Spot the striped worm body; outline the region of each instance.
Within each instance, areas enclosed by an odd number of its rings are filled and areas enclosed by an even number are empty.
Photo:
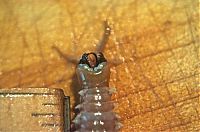
[[[111,102],[111,97],[112,93],[116,90],[113,88],[109,88],[108,85],[109,85],[110,71],[109,67],[102,53],[92,53],[97,55],[97,65],[94,67],[91,66],[89,62],[88,64],[83,63],[83,56],[78,66],[76,72],[82,89],[79,93],[81,96],[81,103],[75,107],[81,110],[80,111],[80,112],[76,117],[74,121],[76,128],[77,131],[85,132],[89,131],[94,132],[113,132],[117,131],[120,126],[117,120],[117,115],[113,112],[114,104],[112,100]],[[89,59],[87,58],[86,62]]]
[[[80,100],[80,104],[75,107],[80,110],[80,112],[73,121],[75,125],[71,126],[72,130],[83,132],[117,132],[122,125],[118,121],[118,116],[113,111],[114,107],[114,103],[111,99],[112,94],[116,90],[113,88],[109,88],[110,70],[109,66],[106,59],[102,53],[108,40],[111,30],[110,26],[109,26],[107,21],[104,21],[104,33],[97,47],[96,52],[86,53],[83,54],[82,57],[78,63],[78,59],[72,56],[63,54],[61,50],[55,46],[51,47],[62,57],[68,62],[75,64],[79,64],[77,66],[76,72],[80,85],[82,89],[79,93],[81,97]],[[117,65],[121,63],[114,62],[113,65]]]

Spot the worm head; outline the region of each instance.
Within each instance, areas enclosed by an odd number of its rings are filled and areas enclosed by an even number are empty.
[[[83,54],[81,59],[80,60],[79,64],[87,64],[90,68],[94,68],[98,66],[100,63],[105,62],[106,62],[106,60],[104,56],[101,52],[97,53],[91,52],[89,53],[85,53]]]

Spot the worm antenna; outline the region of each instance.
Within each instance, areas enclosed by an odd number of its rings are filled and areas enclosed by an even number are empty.
[[[59,55],[60,57],[66,60],[66,61],[74,64],[78,64],[78,59],[74,57],[71,55],[64,54],[58,47],[54,46],[52,46],[52,49],[56,51]]]
[[[109,38],[111,31],[111,27],[108,25],[108,21],[106,21],[108,20],[104,21],[104,32],[102,36],[101,40],[100,40],[96,50],[98,52],[103,52],[105,48],[105,46]]]

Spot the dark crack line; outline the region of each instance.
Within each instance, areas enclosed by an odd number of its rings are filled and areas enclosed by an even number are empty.
[[[199,119],[194,119],[196,120],[191,120],[186,122],[174,125],[173,124],[171,128],[160,129],[162,130],[159,131],[166,131],[166,130],[178,127],[180,128],[181,126],[185,126],[194,122],[199,121],[200,121]]]
[[[163,105],[161,106],[164,106],[164,102],[162,100],[156,92],[154,88],[152,87],[154,87],[150,80],[146,77],[144,71],[143,72],[142,68],[140,64],[136,59],[136,52],[137,52],[135,47],[134,46],[133,57],[134,59],[135,57],[134,61],[135,59],[135,63],[137,66],[138,70],[142,75],[143,78],[150,88],[151,91],[156,98],[157,101]],[[133,74],[130,70],[129,72],[130,74],[133,79],[134,72]],[[165,119],[166,121],[167,119],[167,117],[162,113],[161,113]],[[124,67],[126,67],[126,69],[130,69],[129,65]],[[150,111],[153,111],[152,107]],[[125,48],[124,46],[123,50]],[[168,123],[169,125],[171,124],[169,123]],[[139,91],[138,93],[140,93]]]
[[[170,107],[173,107],[174,103],[169,103],[170,104],[159,106],[161,107],[151,108],[150,110],[138,112],[137,114],[129,115],[128,118],[120,120],[123,121],[127,119],[130,120],[135,117],[138,116],[146,114],[150,112],[154,112],[162,109],[166,109]],[[175,103],[177,105],[181,103],[183,103],[187,101],[190,101],[194,99],[198,99],[200,96],[198,93],[197,95],[196,95],[192,97],[185,98],[176,102]]]
[[[151,7],[147,6],[151,16],[152,16],[153,19],[155,24],[155,26],[156,24],[158,28],[160,31],[160,33],[165,40],[167,45],[168,45],[169,49],[171,48],[171,46],[168,38],[166,34],[165,33],[158,24],[157,25],[156,23],[156,17],[154,13],[150,8]],[[175,111],[175,112],[179,119],[182,125],[182,121],[183,123],[184,121],[180,113],[180,109],[176,106],[174,99],[173,99],[169,90],[167,86],[166,89],[168,93],[168,95],[170,99],[173,104]],[[182,76],[184,76],[184,72],[183,72],[181,67],[180,64],[180,62],[179,64],[177,60],[176,63],[178,65],[179,69],[182,74]],[[172,54],[175,59],[176,59],[176,58],[175,54],[173,50],[170,50],[171,55]],[[148,1],[145,0],[145,1],[147,4],[148,6]]]
[[[186,44],[177,46],[172,48],[168,48],[163,50],[161,50],[157,52],[143,56],[139,56],[135,58],[140,60],[148,58],[159,55],[163,53],[170,52],[174,50],[180,49],[181,48],[185,48],[189,46],[193,45],[194,41],[191,41],[187,43]]]
[[[46,60],[43,53],[42,46],[40,38],[41,35],[38,28],[37,24],[35,24],[36,37],[38,49],[39,49],[39,54],[41,59],[40,62],[42,66],[42,70],[41,68],[39,71],[43,79],[43,83],[45,83],[42,85],[46,86],[47,82],[46,75],[46,71],[45,73],[47,66]]]
[[[1,60],[0,63],[1,65],[5,64],[6,57],[4,56],[9,47],[8,47],[11,40],[11,35],[8,34],[8,35],[4,37],[8,39],[6,39],[6,44],[3,45],[5,45],[4,48],[2,48],[0,60]],[[12,9],[11,6],[10,6],[8,1],[7,0],[3,0],[4,5],[7,7],[8,8],[6,8],[8,12],[7,15],[8,19],[5,20],[5,24],[7,20],[9,23],[10,19],[10,18],[14,17],[14,14]],[[11,27],[10,25],[10,30],[14,32],[13,30],[15,30],[11,28],[12,26]],[[19,23],[18,22],[16,18],[15,24]],[[0,72],[1,72],[5,69],[0,69],[1,71]]]

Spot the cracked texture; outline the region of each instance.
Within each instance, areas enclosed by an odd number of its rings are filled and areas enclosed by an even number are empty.
[[[111,74],[110,87],[117,87],[117,93],[112,97],[118,104],[115,110],[121,117],[121,121],[124,126],[121,131],[127,132],[136,131],[200,131],[200,122],[199,85],[200,59],[199,54],[200,50],[199,45],[199,2],[196,0],[187,0],[183,1],[179,0],[152,0],[135,0],[113,1],[108,0],[102,1],[91,1],[87,0],[83,1],[57,0],[21,0],[15,1],[0,0],[0,83],[0,87],[59,87],[63,88],[66,94],[72,98],[71,108],[74,104],[74,96],[70,85],[75,68],[75,66],[61,59],[55,51],[51,48],[54,44],[61,49],[64,53],[78,57],[85,52],[94,50],[103,32],[102,20],[107,19],[112,27],[112,33],[105,49],[105,55],[109,60],[116,59],[122,59],[126,61],[119,66],[111,68]]]

